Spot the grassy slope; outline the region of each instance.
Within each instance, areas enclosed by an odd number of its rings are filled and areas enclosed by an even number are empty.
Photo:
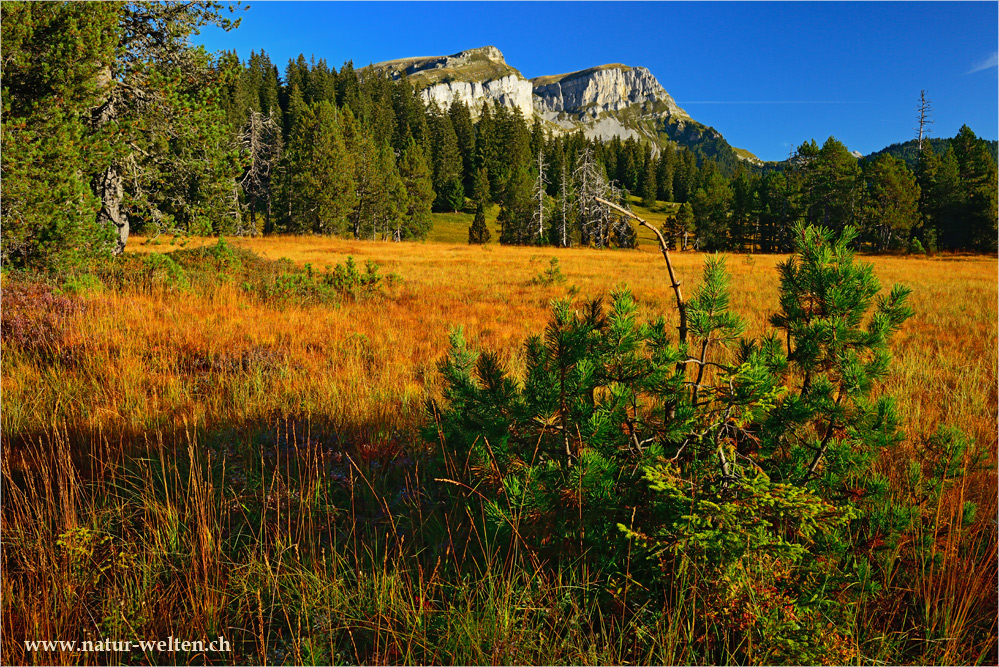
[[[474,217],[472,213],[461,212],[457,213],[433,213],[434,225],[426,241],[434,243],[467,243],[468,231]],[[679,204],[668,202],[658,202],[650,209],[641,206],[639,198],[633,195],[630,199],[632,208],[636,214],[658,227],[662,226],[668,216],[674,214],[679,207]],[[499,213],[499,205],[493,205],[486,212],[487,225],[492,233],[492,243],[498,242],[500,230],[496,219]],[[640,243],[657,247],[657,242],[652,232],[640,225],[638,229]]]

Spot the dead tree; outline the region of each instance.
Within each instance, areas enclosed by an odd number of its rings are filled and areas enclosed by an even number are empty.
[[[548,167],[544,160],[543,150],[539,150],[537,160],[537,166],[538,174],[532,189],[532,201],[535,205],[532,215],[532,232],[536,229],[537,237],[537,243],[540,244],[544,242],[544,217],[545,187],[548,182],[545,176],[545,169]]]
[[[925,90],[921,90],[919,102],[917,106],[918,118],[918,128],[916,128],[918,135],[918,141],[917,146],[918,154],[917,159],[920,159],[923,151],[923,143],[924,135],[929,133],[927,126],[934,122],[930,117],[932,110],[931,102],[928,98]]]
[[[580,155],[572,177],[577,195],[577,204],[582,245],[593,245],[597,247],[607,247],[610,237],[611,214],[607,209],[596,202],[597,198],[606,199],[616,198],[601,168],[597,162],[591,149],[587,148]]]
[[[653,225],[631,212],[618,205],[599,197],[595,197],[594,202],[602,207],[615,210],[625,216],[633,219],[641,225],[651,230],[657,237],[661,252],[666,262],[668,273],[675,296],[680,319],[679,328],[679,339],[682,344],[686,341],[687,333],[687,322],[686,305],[683,299],[680,284],[676,277],[669,253],[668,245],[661,231]]]
[[[248,162],[248,167],[239,183],[248,198],[252,233],[256,232],[257,197],[266,197],[265,233],[272,231],[270,192],[271,175],[281,156],[281,131],[272,115],[266,116],[258,111],[250,111],[247,121],[237,137],[241,151]]]

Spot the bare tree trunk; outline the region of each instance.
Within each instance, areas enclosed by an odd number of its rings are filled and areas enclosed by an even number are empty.
[[[930,101],[927,97],[925,90],[921,90],[919,103],[917,107],[918,117],[918,126],[917,130],[918,134],[917,152],[918,150],[917,160],[921,158],[923,146],[924,135],[928,133],[926,126],[933,123],[930,117],[932,106]]]
[[[127,217],[121,209],[121,204],[123,197],[123,178],[117,162],[112,162],[104,172],[95,179],[94,186],[94,192],[101,201],[101,208],[97,215],[97,222],[101,225],[114,225],[118,235],[114,254],[121,254],[125,249],[129,234],[129,222]]]
[[[97,215],[98,225],[114,225],[117,231],[118,237],[113,254],[119,255],[124,251],[129,234],[129,222],[121,207],[124,194],[124,178],[122,172],[122,165],[114,159],[103,172],[93,180],[92,186],[94,193],[101,201],[101,208]],[[105,91],[106,101],[91,111],[91,124],[95,131],[118,119],[118,107],[110,67],[105,67],[98,75],[98,89]]]

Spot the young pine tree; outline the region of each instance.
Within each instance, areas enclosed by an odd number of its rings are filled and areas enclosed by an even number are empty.
[[[488,243],[491,237],[491,233],[487,226],[483,204],[479,203],[477,206],[475,216],[469,230],[469,244],[483,244]]]
[[[776,330],[755,341],[744,339],[744,323],[731,312],[728,279],[721,259],[708,258],[701,283],[683,307],[689,325],[679,339],[664,318],[641,323],[635,300],[626,289],[613,293],[609,310],[598,300],[575,307],[568,301],[555,302],[546,332],[525,341],[522,380],[503,367],[498,354],[469,351],[458,329],[441,368],[443,401],[431,405],[436,427],[426,435],[445,444],[454,461],[467,461],[468,485],[475,488],[498,535],[526,548],[541,562],[579,565],[581,561],[609,582],[601,602],[639,614],[658,608],[691,608],[694,617],[724,619],[740,607],[750,613],[692,640],[691,649],[702,661],[817,662],[839,660],[844,638],[836,632],[874,592],[879,568],[892,566],[870,544],[896,544],[914,514],[887,501],[887,479],[875,471],[874,460],[900,442],[899,418],[890,399],[877,389],[890,367],[889,340],[910,315],[907,289],[896,286],[884,297],[870,266],[854,262],[851,227],[839,238],[824,228],[796,228],[797,254],[782,265],[780,309],[770,320]]]

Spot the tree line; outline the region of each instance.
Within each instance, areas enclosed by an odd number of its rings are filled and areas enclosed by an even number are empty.
[[[661,149],[636,138],[590,141],[581,133],[555,134],[501,104],[472,109],[458,100],[446,109],[427,104],[405,77],[395,80],[344,64],[338,71],[323,60],[292,59],[281,72],[262,50],[244,62],[232,51],[214,56],[188,42],[201,26],[236,27],[222,3],[3,3],[3,260],[18,267],[53,267],[123,250],[130,232],[201,234],[312,233],[395,240],[424,238],[432,225],[431,211],[475,211],[469,242],[491,240],[484,211],[499,204],[500,243],[633,246],[636,234],[625,221],[593,203],[594,196],[626,203],[636,194],[649,209],[668,202],[665,230],[673,241],[711,250],[787,251],[794,223],[813,221],[838,230],[852,224],[862,231],[857,245],[883,251],[916,243],[926,248],[994,250],[996,239],[996,160],[990,146],[964,127],[941,154],[927,141],[913,169],[890,155],[859,161],[838,141],[806,142],[787,162],[766,167],[720,163],[672,143]]]

